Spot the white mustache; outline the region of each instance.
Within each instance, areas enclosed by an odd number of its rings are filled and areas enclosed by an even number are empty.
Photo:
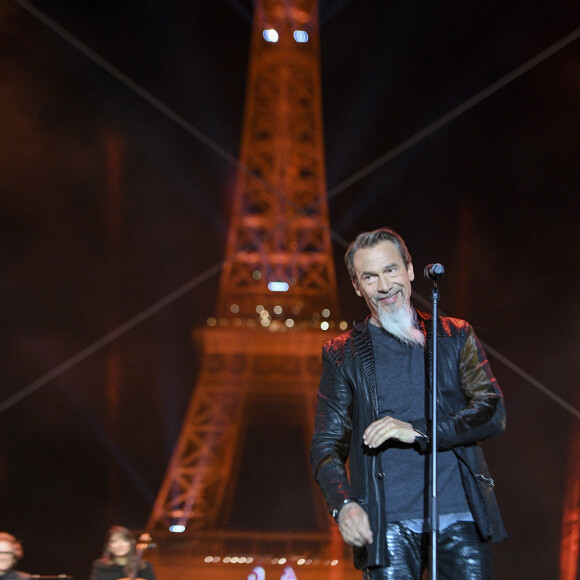
[[[379,295],[379,299],[388,299],[392,297],[399,292],[399,290],[395,290],[383,295]]]

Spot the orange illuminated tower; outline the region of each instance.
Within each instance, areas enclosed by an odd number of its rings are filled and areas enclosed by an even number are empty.
[[[299,567],[301,580],[312,578],[349,578],[342,543],[338,540],[308,469],[308,447],[314,419],[315,395],[321,371],[321,345],[340,329],[326,196],[316,0],[264,0],[256,1],[240,158],[215,318],[209,318],[208,325],[193,332],[202,357],[202,365],[174,454],[147,525],[160,547],[152,555],[157,569],[174,578],[245,578],[252,561],[274,569],[285,561]]]
[[[580,567],[580,428],[576,423],[572,429],[570,437],[570,444],[568,464],[568,472],[562,522],[562,535],[560,553],[560,573],[559,580],[577,580]]]

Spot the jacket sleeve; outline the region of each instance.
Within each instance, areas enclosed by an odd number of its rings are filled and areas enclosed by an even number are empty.
[[[471,326],[467,324],[461,332],[462,338],[457,356],[443,356],[441,362],[448,366],[439,374],[437,379],[458,376],[459,387],[464,404],[459,409],[450,407],[449,400],[452,396],[453,380],[449,379],[449,384],[438,385],[438,406],[437,427],[438,449],[443,450],[457,446],[474,443],[502,433],[505,429],[505,410],[502,393],[494,376],[484,351]],[[427,420],[422,418],[412,422],[414,428],[424,436],[417,440],[419,445],[425,451],[429,443]],[[449,351],[442,348],[442,355],[450,355]],[[450,368],[453,364],[457,368]]]
[[[323,369],[319,387],[315,423],[310,455],[313,474],[316,481],[321,487],[331,514],[342,506],[345,499],[353,499],[345,465],[349,454],[352,429],[352,424],[350,416],[350,408],[352,404],[352,387],[341,371],[340,366],[333,361],[325,346],[323,350]]]

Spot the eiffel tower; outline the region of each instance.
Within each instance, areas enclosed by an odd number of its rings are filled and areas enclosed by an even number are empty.
[[[323,505],[322,497],[308,470],[308,448],[314,420],[315,395],[321,371],[321,345],[347,326],[340,321],[331,244],[325,182],[317,8],[315,0],[258,0],[255,7],[240,158],[215,317],[192,333],[202,356],[201,369],[176,447],[147,526],[159,547],[151,556],[160,578],[199,579],[245,578],[254,565],[263,565],[270,577],[279,578],[285,564],[293,566],[300,580],[320,578],[345,579],[361,577],[351,567],[350,556]]]

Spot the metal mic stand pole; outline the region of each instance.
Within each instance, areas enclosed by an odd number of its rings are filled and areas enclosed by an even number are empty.
[[[431,389],[431,431],[430,494],[429,510],[430,516],[431,538],[431,580],[437,580],[438,576],[437,565],[437,541],[439,524],[437,490],[437,326],[438,310],[437,308],[439,296],[437,281],[432,279],[433,286],[431,296],[433,307],[432,330]]]

